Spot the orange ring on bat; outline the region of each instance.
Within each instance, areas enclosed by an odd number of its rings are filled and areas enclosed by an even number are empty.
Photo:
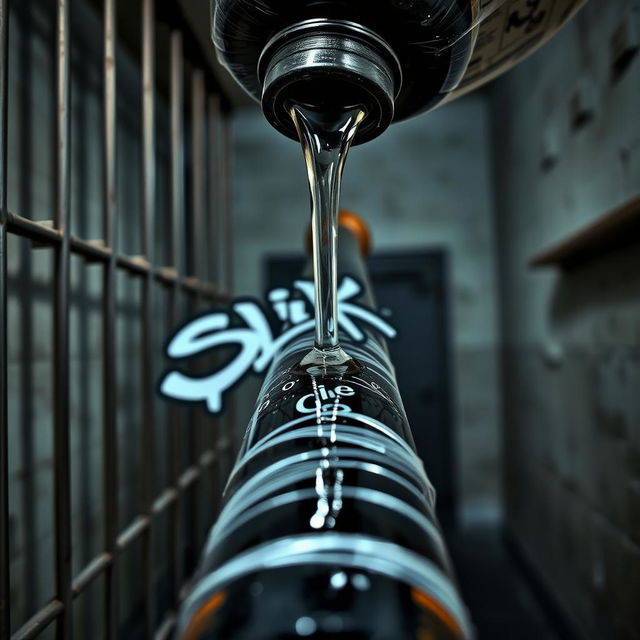
[[[338,222],[339,226],[349,230],[357,238],[361,255],[366,258],[371,253],[372,241],[371,234],[369,228],[360,215],[348,210],[342,209],[339,213]],[[306,235],[306,249],[310,254],[312,249],[312,235],[311,226],[309,226]]]
[[[182,640],[197,640],[206,629],[208,624],[215,613],[226,600],[226,593],[223,591],[219,591],[211,598],[196,612],[190,621],[182,636]]]

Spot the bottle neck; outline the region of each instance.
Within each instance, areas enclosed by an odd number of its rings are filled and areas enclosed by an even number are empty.
[[[259,61],[259,76],[262,83],[262,106],[266,117],[274,127],[289,137],[297,140],[297,134],[289,113],[290,103],[302,104],[320,111],[359,107],[367,113],[367,118],[356,135],[354,144],[365,142],[379,135],[389,126],[394,116],[394,102],[403,82],[400,63],[389,45],[371,30],[352,22],[320,19],[298,22],[276,34],[265,46]]]

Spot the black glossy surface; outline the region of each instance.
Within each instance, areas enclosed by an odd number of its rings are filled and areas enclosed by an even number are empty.
[[[450,359],[451,343],[447,284],[449,267],[447,254],[441,250],[399,251],[375,254],[366,263],[378,306],[392,313],[387,319],[398,331],[398,336],[387,343],[407,416],[418,453],[437,492],[437,511],[441,522],[452,523],[455,517],[457,490],[455,479],[454,433],[452,413]],[[265,262],[265,290],[289,286],[303,270],[306,259],[303,255],[270,256]],[[340,238],[340,246],[348,245],[349,234]],[[360,273],[349,264],[350,272],[362,280]]]
[[[209,631],[201,636],[202,640],[217,640],[221,638],[244,638],[248,640],[298,640],[302,638],[330,638],[334,640],[412,640],[423,638],[434,640],[451,640],[456,637],[445,625],[414,602],[410,589],[407,585],[376,574],[336,566],[335,568],[317,567],[300,567],[256,573],[238,582],[225,592],[225,600],[219,610],[212,616]]]
[[[293,24],[306,20],[320,18],[351,21],[369,28],[389,43],[400,62],[403,76],[402,87],[395,103],[395,120],[406,118],[436,105],[463,75],[471,53],[472,39],[468,33],[472,19],[471,2],[467,0],[423,0],[411,1],[373,0],[318,0],[311,2],[298,2],[294,0],[216,0],[212,26],[213,38],[220,57],[243,87],[257,99],[261,98],[261,86],[257,72],[259,58],[265,45],[274,35]]]

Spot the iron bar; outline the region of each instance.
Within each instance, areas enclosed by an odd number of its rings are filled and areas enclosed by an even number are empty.
[[[156,447],[154,435],[155,424],[153,371],[154,325],[152,314],[153,273],[150,269],[143,275],[141,298],[141,338],[142,438],[141,442],[143,473],[142,484],[143,509],[149,525],[144,531],[142,559],[143,566],[145,611],[145,637],[152,638],[155,621],[155,599],[153,579],[153,502]],[[143,0],[142,9],[142,160],[142,210],[140,219],[142,246],[142,254],[149,265],[153,263],[153,239],[152,232],[155,207],[156,169],[155,160],[155,45],[154,0]]]
[[[183,491],[187,489],[199,479],[200,475],[200,471],[194,467],[190,467],[181,474],[178,480],[178,485]]]
[[[54,474],[55,500],[55,538],[56,598],[61,602],[63,609],[57,619],[56,636],[58,640],[66,640],[72,637],[71,530],[70,463],[69,438],[69,267],[70,173],[69,135],[70,131],[70,77],[69,0],[59,0],[57,7],[56,117],[55,136],[56,149],[55,180],[55,215],[54,226],[62,235],[61,243],[55,247],[54,288],[55,293],[54,310]]]
[[[117,538],[117,548],[121,551],[125,550],[128,546],[140,537],[150,526],[150,518],[145,516],[139,515],[133,521]]]
[[[106,570],[110,567],[113,562],[112,555],[105,553],[101,553],[84,567],[72,582],[73,596],[75,598],[90,584]]]
[[[229,117],[224,117],[222,120],[221,158],[222,186],[222,218],[223,222],[222,231],[222,240],[224,251],[224,279],[221,284],[225,291],[231,292],[233,289],[233,261],[234,257],[231,240],[232,236],[231,205],[231,186],[230,182],[231,152],[232,147],[231,136],[231,123]]]
[[[170,66],[171,82],[170,108],[171,128],[170,146],[171,150],[171,236],[172,240],[171,253],[171,264],[178,274],[182,274],[182,255],[183,245],[182,240],[184,217],[184,125],[183,121],[184,95],[184,69],[182,33],[174,30],[171,34]]]
[[[207,240],[209,248],[207,253],[208,263],[208,277],[211,281],[219,283],[220,267],[219,268],[220,241],[221,235],[218,228],[219,222],[219,209],[220,179],[219,162],[220,158],[219,146],[220,101],[219,96],[210,93],[207,98],[207,150],[208,154],[207,163],[207,192],[208,200],[207,205],[208,229]]]
[[[53,227],[53,222],[36,221],[8,212],[7,213],[7,223],[8,231],[15,233],[31,240],[44,246],[56,246],[62,243],[63,232]]]
[[[118,507],[117,503],[118,469],[118,452],[116,406],[116,392],[115,315],[116,262],[113,250],[117,236],[115,231],[116,199],[116,13],[115,0],[104,0],[103,103],[104,118],[103,133],[104,170],[103,175],[103,235],[104,245],[112,250],[104,264],[103,279],[103,399],[104,418],[103,429],[103,466],[104,538],[105,550],[114,560],[118,552],[117,529]],[[118,589],[117,562],[113,562],[106,568],[105,601],[105,635],[108,640],[116,639],[118,628]]]
[[[220,214],[222,222],[221,229],[221,252],[224,260],[223,273],[220,280],[220,286],[230,295],[233,289],[233,265],[232,232],[230,204],[231,192],[230,176],[231,156],[231,126],[229,116],[224,116],[222,120],[221,146],[220,150],[221,174],[221,210]],[[223,476],[227,475],[231,469],[233,462],[232,458],[233,450],[232,444],[233,440],[232,431],[236,422],[235,405],[235,399],[231,398],[225,415],[222,424],[221,434],[227,441],[223,449]]]
[[[11,636],[11,640],[29,640],[38,636],[47,628],[50,623],[57,619],[61,619],[64,615],[65,609],[65,605],[60,600],[54,599],[38,611],[18,630]]]
[[[205,165],[206,161],[205,136],[205,81],[203,69],[195,69],[192,74],[192,95],[191,100],[192,112],[191,116],[192,166],[192,217],[190,250],[191,248],[191,274],[197,278],[206,278],[206,270],[203,262],[205,251],[203,244],[206,236],[203,232],[205,228]]]
[[[194,278],[207,278],[204,264],[205,250],[204,242],[206,238],[205,227],[205,214],[206,198],[205,181],[206,147],[205,113],[206,109],[206,93],[204,71],[199,68],[192,70],[191,79],[191,217],[189,242],[190,252],[190,272]],[[204,483],[199,483],[193,490],[190,501],[191,546],[193,550],[200,549],[206,536],[206,523],[202,521],[206,512],[207,488]],[[195,407],[191,410],[190,429],[190,463],[194,463],[202,450],[206,448],[205,436],[208,420],[200,407]],[[203,297],[197,294],[190,299],[190,315],[199,312]]]
[[[209,249],[207,253],[208,263],[208,278],[217,283],[222,283],[223,270],[222,265],[222,257],[224,252],[222,228],[221,201],[221,169],[220,138],[221,108],[219,95],[209,94],[207,98],[207,138],[208,142],[207,173],[207,212],[208,232],[207,237]],[[214,495],[214,500],[211,506],[214,513],[218,512],[220,493],[226,479],[226,467],[224,455],[218,455],[217,470],[213,475],[212,488]],[[218,441],[224,437],[224,432],[227,416],[215,419],[215,427],[210,430],[208,446],[218,449]]]
[[[167,489],[154,501],[152,509],[155,516],[163,512],[177,501],[179,492],[176,488],[172,487],[172,488]]]
[[[142,240],[142,253],[148,261],[152,262],[152,224],[155,207],[156,172],[155,153],[156,148],[155,139],[155,19],[154,0],[143,0],[142,11],[142,172],[143,179],[142,192],[143,197],[141,222]]]
[[[171,262],[176,274],[176,279],[170,293],[169,323],[174,327],[179,319],[178,280],[182,272],[181,268],[183,243],[184,199],[183,95],[183,81],[184,67],[182,33],[174,30],[171,34],[170,55],[170,117],[171,123],[170,140],[171,184]],[[170,533],[169,537],[172,561],[172,589],[173,605],[177,610],[180,586],[183,574],[182,555],[183,546],[181,534],[182,530],[180,521],[181,509],[180,494],[172,506]],[[172,481],[177,485],[179,477],[182,451],[181,445],[182,438],[179,409],[172,406],[169,410],[169,458],[168,465]]]
[[[8,96],[8,54],[9,4],[8,0],[0,0],[0,637],[8,639],[10,632],[10,566],[9,543],[9,499],[8,478],[9,474],[8,459],[8,398],[7,375],[8,368],[7,315],[8,294],[7,289],[7,152]]]
[[[212,450],[207,450],[201,454],[199,458],[199,464],[201,468],[206,469],[213,465],[217,459],[216,453]]]
[[[173,267],[155,267],[143,256],[131,256],[114,253],[113,249],[100,242],[84,240],[76,236],[70,236],[69,240],[71,253],[82,256],[89,262],[99,262],[106,263],[115,255],[116,267],[132,275],[145,276],[150,275],[155,280],[171,288],[175,286],[187,292],[200,295],[214,302],[229,302],[229,296],[217,286],[209,281],[196,278],[180,278]],[[30,240],[40,246],[57,246],[61,244],[63,235],[60,231],[41,221],[34,221],[7,211],[7,231]]]

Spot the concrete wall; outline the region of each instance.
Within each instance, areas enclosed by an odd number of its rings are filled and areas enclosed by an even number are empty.
[[[394,125],[377,140],[352,150],[346,165],[341,205],[362,214],[371,226],[375,249],[445,247],[451,255],[450,292],[452,304],[453,374],[462,514],[464,520],[495,518],[499,510],[498,417],[497,407],[495,281],[490,173],[487,160],[489,150],[487,102],[478,94],[424,116]],[[260,294],[262,259],[268,253],[301,251],[309,217],[309,200],[302,154],[299,145],[274,132],[257,109],[245,109],[236,115],[234,125],[233,217],[235,229],[235,257],[236,293]],[[252,404],[248,392],[246,406],[248,413]]]
[[[506,509],[509,532],[578,629],[580,638],[640,638],[640,419],[640,253],[638,245],[599,257],[571,271],[532,270],[526,266],[530,257],[640,192],[640,56],[616,79],[611,69],[610,39],[626,18],[636,30],[640,24],[637,1],[590,2],[577,19],[547,46],[492,87],[495,180],[504,359]],[[593,118],[577,127],[572,124],[571,103],[576,97],[593,108]]]

